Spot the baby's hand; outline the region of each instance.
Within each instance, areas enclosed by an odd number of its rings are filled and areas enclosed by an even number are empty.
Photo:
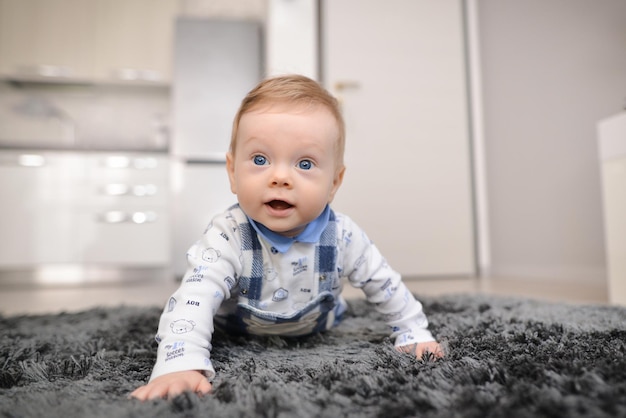
[[[431,355],[435,358],[442,358],[444,354],[443,350],[439,343],[435,341],[429,341],[431,342],[418,343],[397,347],[398,350],[402,352],[414,354],[420,360],[425,354],[429,359]]]
[[[165,374],[153,380],[147,384],[138,388],[129,395],[142,401],[157,398],[172,398],[186,391],[191,391],[201,395],[207,394],[211,391],[212,385],[202,373],[198,371],[192,370]]]

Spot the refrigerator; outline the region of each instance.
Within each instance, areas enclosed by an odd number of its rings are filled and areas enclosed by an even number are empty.
[[[182,277],[186,268],[186,250],[199,239],[213,216],[236,202],[236,196],[231,193],[225,166],[225,156],[229,145],[233,119],[241,101],[248,91],[256,85],[262,76],[262,36],[260,22],[213,20],[193,18],[178,18],[175,29],[172,96],[172,133],[170,146],[172,177],[172,266],[175,277]]]

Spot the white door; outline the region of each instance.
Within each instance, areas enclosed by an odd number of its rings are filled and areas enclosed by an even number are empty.
[[[324,0],[322,6],[322,48],[323,78],[328,89],[338,95],[342,101],[347,125],[346,176],[333,207],[353,218],[368,234],[394,268],[406,276],[471,275],[475,273],[469,132],[463,40],[462,0]]]

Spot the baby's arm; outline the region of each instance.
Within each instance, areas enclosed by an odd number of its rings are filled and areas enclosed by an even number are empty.
[[[422,309],[422,305],[415,298],[402,281],[400,275],[389,266],[374,244],[367,238],[366,234],[347,217],[343,216],[343,238],[342,243],[344,251],[344,271],[352,285],[363,290],[368,301],[374,305],[378,311],[384,315],[385,320],[393,331],[391,336],[398,351],[415,354],[417,358],[422,358],[423,354],[430,353],[437,358],[444,357],[443,349],[428,330],[428,321]]]
[[[159,343],[155,365],[149,383],[132,392],[130,396],[142,400],[160,397],[173,397],[185,391],[191,391],[201,394],[208,393],[211,389],[210,379],[216,374],[210,359],[211,341],[214,328],[213,317],[224,299],[230,297],[231,287],[235,285],[235,271],[240,271],[240,243],[233,227],[231,217],[219,214],[212,222],[201,239],[191,247],[187,254],[189,265],[179,288],[168,301],[161,316],[156,339]]]
[[[172,398],[186,391],[190,391],[202,395],[209,393],[211,391],[212,385],[201,371],[190,370],[192,371],[185,371],[169,373],[158,377],[152,380],[147,384],[138,388],[129,395],[142,401],[157,398]]]

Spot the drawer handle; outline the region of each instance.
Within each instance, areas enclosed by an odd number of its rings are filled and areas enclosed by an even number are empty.
[[[18,165],[25,167],[40,167],[46,165],[46,160],[44,156],[37,154],[21,154],[18,159]]]
[[[107,168],[122,169],[133,168],[141,170],[146,169],[153,169],[157,168],[158,164],[158,159],[151,157],[131,157],[120,155],[110,156],[105,159],[104,164]]]
[[[149,196],[155,196],[158,190],[157,186],[153,184],[141,184],[139,185],[135,185],[133,188],[133,195],[138,197]]]
[[[113,77],[114,78],[126,81],[148,81],[155,82],[160,81],[164,78],[158,71],[154,70],[145,69],[125,68],[120,68],[112,71]]]
[[[148,184],[140,184],[132,186],[125,184],[115,183],[111,183],[103,186],[103,194],[111,196],[123,196],[130,195],[138,197],[142,197],[153,196],[157,194],[158,189],[156,185],[150,183]]]
[[[110,196],[120,196],[127,195],[129,192],[130,188],[128,185],[124,184],[107,184],[107,185],[103,187],[103,193]]]
[[[137,224],[152,223],[157,221],[158,217],[156,213],[152,211],[139,211],[135,212],[113,211],[109,211],[105,213],[98,216],[98,220],[103,223],[109,224],[113,224],[130,223]]]
[[[44,78],[58,79],[65,78],[69,78],[75,75],[75,72],[72,68],[64,66],[54,65],[40,64],[42,65],[23,66],[18,69],[19,73],[28,76],[36,76]]]

